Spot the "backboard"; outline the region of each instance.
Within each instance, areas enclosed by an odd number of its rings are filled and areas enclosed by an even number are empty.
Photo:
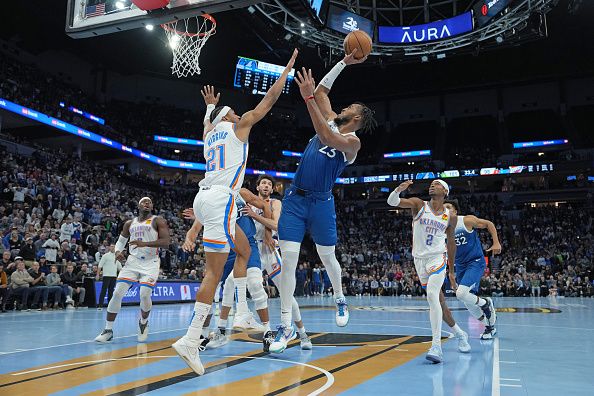
[[[68,0],[66,23],[66,33],[72,38],[83,38],[118,32],[153,25],[153,26],[179,19],[184,19],[194,15],[219,12],[241,8],[260,2],[262,0],[170,0],[168,7],[147,12],[136,7],[131,0]]]

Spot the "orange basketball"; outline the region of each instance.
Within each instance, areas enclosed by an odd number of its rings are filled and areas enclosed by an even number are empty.
[[[344,41],[344,50],[347,55],[351,53],[357,47],[357,51],[354,56],[356,59],[360,59],[370,54],[372,49],[372,39],[368,34],[361,30],[356,30],[349,33],[346,37]]]

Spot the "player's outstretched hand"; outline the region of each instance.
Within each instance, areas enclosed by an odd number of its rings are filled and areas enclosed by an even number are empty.
[[[207,105],[212,104],[216,106],[218,104],[220,97],[220,92],[215,95],[215,90],[214,86],[207,85],[202,88],[201,93],[206,104]]]
[[[196,219],[194,212],[192,208],[186,208],[188,209],[184,209],[182,213],[184,219],[191,220],[193,220],[192,221]]]
[[[344,59],[343,57],[343,62],[347,65],[358,64],[362,63],[366,61],[368,57],[366,56],[360,59],[356,59],[354,56],[358,50],[358,48],[354,48],[354,50],[349,54],[345,55]]]
[[[455,274],[450,273],[449,276],[450,283],[451,287],[452,290],[456,291],[458,287],[456,280],[456,278]]]
[[[496,243],[492,245],[491,248],[490,248],[485,251],[490,252],[492,252],[493,255],[496,255],[501,253],[502,249],[501,245],[498,243]]]
[[[307,70],[303,66],[302,70],[297,72],[297,76],[295,80],[299,86],[300,92],[304,100],[306,100],[314,95],[315,84],[315,80],[313,78],[311,69]]]
[[[295,61],[298,55],[298,49],[294,49],[293,53],[289,61],[286,66],[285,70],[289,72],[294,67]]]
[[[399,193],[404,191],[410,187],[413,183],[413,181],[411,180],[407,180],[399,185],[396,189],[396,193],[397,191]]]
[[[195,242],[190,239],[189,240],[187,236],[182,246],[182,249],[187,252],[191,254],[194,250],[196,245]]]

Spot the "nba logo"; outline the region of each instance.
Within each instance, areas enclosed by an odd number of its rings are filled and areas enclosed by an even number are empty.
[[[192,298],[190,289],[189,285],[181,285],[180,288],[181,299],[184,300],[191,300]]]

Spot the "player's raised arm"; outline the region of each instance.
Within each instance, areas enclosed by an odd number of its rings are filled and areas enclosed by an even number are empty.
[[[387,202],[391,206],[403,208],[408,208],[413,209],[414,215],[422,208],[424,204],[422,200],[418,198],[414,197],[410,198],[400,198],[400,193],[406,190],[409,186],[413,184],[413,180],[407,180],[399,185],[389,196]]]
[[[302,67],[302,71],[297,73],[296,81],[300,89],[301,94],[306,104],[316,132],[322,144],[331,147],[348,154],[356,154],[361,147],[360,141],[356,136],[350,135],[344,135],[332,132],[315,99],[314,92],[315,82],[312,75],[311,68],[309,71]]]
[[[493,252],[493,255],[500,254],[502,249],[494,223],[488,220],[479,218],[470,214],[469,216],[464,216],[464,223],[467,228],[487,229],[492,238],[493,243],[491,247],[486,252]]]
[[[241,118],[237,126],[236,135],[239,139],[245,142],[248,139],[251,128],[265,116],[269,112],[280,96],[285,85],[287,78],[293,67],[299,50],[295,49],[290,59],[281,75],[270,88],[264,97],[254,109],[245,113]]]
[[[366,57],[356,60],[354,56],[358,48],[355,48],[351,54],[346,55],[344,59],[337,63],[326,75],[319,83],[314,92],[315,100],[325,120],[334,119],[337,115],[332,109],[330,100],[328,96],[335,80],[347,65],[362,63],[368,58]]]
[[[206,112],[203,122],[204,128],[204,135],[213,128],[213,126],[210,121],[210,116],[212,112],[215,108],[219,101],[220,97],[220,92],[216,94],[213,86],[207,85],[202,88],[201,93],[206,105],[207,105]]]

